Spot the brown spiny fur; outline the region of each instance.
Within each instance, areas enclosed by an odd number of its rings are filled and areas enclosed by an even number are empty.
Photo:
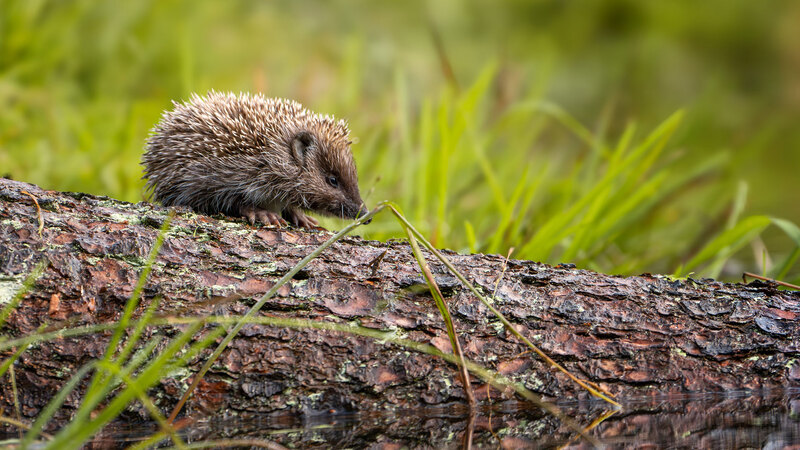
[[[165,113],[152,132],[142,161],[147,185],[154,199],[165,205],[185,205],[205,214],[222,213],[235,216],[244,215],[247,208],[278,213],[300,225],[302,221],[293,220],[305,210],[346,218],[354,218],[366,212],[359,193],[356,169],[350,149],[349,131],[346,122],[308,111],[292,100],[266,98],[261,95],[222,93],[211,91],[204,97],[194,94],[188,103],[174,103],[174,109]]]

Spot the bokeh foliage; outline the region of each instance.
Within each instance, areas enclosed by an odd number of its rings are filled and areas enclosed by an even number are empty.
[[[202,1],[2,0],[0,11],[0,173],[54,189],[83,191],[135,201],[143,199],[139,161],[145,136],[170,101],[209,89],[256,92],[298,99],[312,109],[347,118],[358,141],[354,148],[367,201],[393,199],[439,247],[503,253],[515,246],[516,257],[568,263],[616,273],[692,271],[734,277],[744,269],[797,280],[798,207],[800,149],[800,4],[786,0],[767,3],[738,0],[647,2],[629,0],[550,2],[507,1],[311,2]],[[403,235],[393,220],[378,218],[364,234],[379,239]]]

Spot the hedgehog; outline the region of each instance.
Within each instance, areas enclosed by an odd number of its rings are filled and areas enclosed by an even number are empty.
[[[174,110],[165,112],[148,139],[142,161],[147,190],[153,199],[166,206],[185,205],[202,214],[221,214],[246,218],[253,226],[257,221],[267,225],[286,225],[286,220],[299,227],[311,228],[318,226],[318,220],[306,215],[307,211],[343,218],[355,219],[368,213],[360,195],[356,167],[350,148],[349,130],[345,121],[308,111],[297,101],[275,98],[266,98],[262,95],[223,93],[211,91],[203,97],[194,93],[188,102],[181,103],[173,102]]]

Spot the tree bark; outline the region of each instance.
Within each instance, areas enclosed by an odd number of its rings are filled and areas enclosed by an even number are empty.
[[[800,293],[779,290],[771,283],[728,284],[712,280],[677,280],[655,275],[621,277],[580,270],[568,265],[554,266],[512,259],[501,277],[504,258],[497,255],[462,255],[447,251],[446,255],[481,291],[494,298],[494,305],[526,336],[576,376],[593,381],[619,397],[668,393],[771,389],[800,385]],[[169,209],[146,203],[133,204],[91,195],[46,191],[29,184],[0,178],[0,309],[4,307],[39,260],[49,261],[46,270],[10,316],[0,334],[12,338],[36,332],[40,326],[99,324],[119,319]],[[398,346],[340,332],[247,325],[222,354],[187,405],[187,411],[268,412],[281,411],[304,412],[396,410],[464,402],[465,397],[455,367],[441,359]],[[242,314],[302,258],[331,236],[329,232],[252,226],[239,219],[202,216],[179,208],[145,287],[137,316],[157,297],[162,297],[156,313],[168,315]],[[260,315],[346,323],[387,331],[450,352],[446,330],[407,243],[370,241],[348,236],[321,254],[265,305]],[[450,309],[467,358],[525,385],[546,398],[586,398],[586,392],[527,350],[444,266],[428,255],[428,261]],[[50,341],[26,349],[14,367],[23,417],[32,419],[78,368],[103,355],[111,333]],[[193,359],[186,372],[164,378],[152,396],[164,411],[174,405],[206,357]],[[493,392],[473,376],[473,387],[479,400],[507,398],[513,394]],[[13,411],[12,385],[0,382],[0,410]],[[64,421],[80,401],[79,391],[70,397],[55,421]],[[146,337],[175,335],[178,326],[147,328]],[[31,197],[38,199],[44,226],[39,236],[37,210]],[[14,352],[0,351],[0,363]]]

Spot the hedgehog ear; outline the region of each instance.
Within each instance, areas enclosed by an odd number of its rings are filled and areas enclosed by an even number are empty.
[[[302,131],[294,136],[291,145],[292,156],[301,167],[306,166],[306,159],[313,145],[314,141],[312,134],[306,131]]]

